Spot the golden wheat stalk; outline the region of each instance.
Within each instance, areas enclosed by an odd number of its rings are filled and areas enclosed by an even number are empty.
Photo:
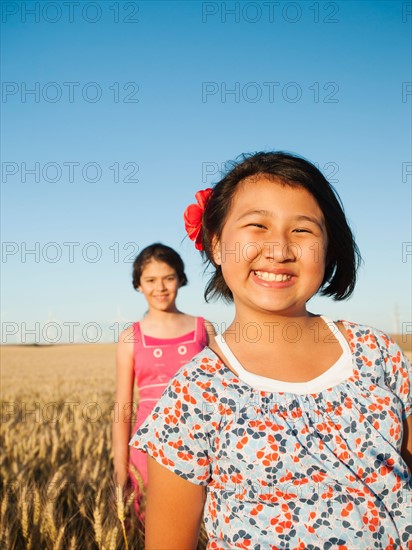
[[[111,437],[111,410],[113,398],[112,378],[114,347],[108,356],[106,370],[102,376],[102,352],[105,348],[99,346],[96,366],[84,358],[94,346],[73,348],[23,348],[10,350],[6,383],[5,401],[18,404],[16,410],[27,410],[23,419],[13,412],[6,421],[0,459],[0,475],[5,489],[0,497],[0,547],[9,550],[25,549],[98,550],[94,528],[94,507],[98,508],[102,525],[101,550],[126,549],[124,537],[137,537],[127,547],[143,548],[143,536],[133,509],[134,494],[122,494],[123,512],[108,514],[105,495],[114,494]],[[82,412],[84,407],[76,405],[69,414],[60,414],[58,422],[46,420],[56,416],[55,405],[47,405],[56,402],[56,395],[60,395],[58,401],[82,404],[99,401],[103,414],[96,422],[88,421]],[[85,368],[96,369],[96,377],[92,373],[87,384],[83,384]],[[88,413],[91,419],[95,413],[90,407]],[[78,369],[78,377],[73,375],[74,369]],[[45,377],[34,376],[41,371]],[[22,500],[23,486],[27,487]]]
[[[99,472],[101,471],[101,465],[100,460],[96,460],[95,463],[95,464],[91,477],[92,480],[97,480],[99,476]],[[99,457],[102,455],[98,454],[95,456]]]
[[[8,505],[8,494],[5,490],[4,495],[1,504],[0,510],[1,516],[1,525],[0,538],[0,542],[5,540],[6,536],[7,527],[6,520],[6,513]]]
[[[136,499],[138,494],[136,490],[133,490],[128,497],[126,501],[126,505],[125,507],[127,512],[131,507],[132,507],[135,500]]]
[[[4,543],[4,548],[11,548],[10,541],[10,533],[12,529],[11,525],[8,529],[6,528],[5,527],[4,533],[1,539]]]
[[[27,547],[28,545],[29,518],[28,509],[27,486],[24,486],[21,495],[20,510],[21,508],[21,523],[23,536],[25,540]]]
[[[81,453],[83,445],[82,443],[82,439],[81,437],[77,437],[76,439],[75,452],[75,456],[77,460],[80,460],[81,456]]]
[[[41,508],[41,500],[39,491],[35,487],[34,490],[34,496],[33,517],[33,525],[37,526],[39,523],[40,514]]]
[[[93,513],[93,520],[94,518],[93,526],[95,535],[95,539],[99,549],[100,550],[102,549],[102,521],[100,512],[99,507],[101,495],[101,491],[100,490],[96,498],[95,507]]]
[[[54,500],[56,500],[59,494],[60,494],[67,482],[67,479],[63,478],[65,471],[65,467],[64,465],[58,469],[55,473],[47,488],[47,495],[50,500],[49,490],[51,489]]]
[[[53,546],[53,550],[62,550],[62,544],[65,530],[65,526],[61,526],[58,533],[56,540],[54,542]]]
[[[123,493],[122,488],[119,483],[116,487],[116,499],[117,515],[122,527],[122,530],[125,543],[126,550],[129,550],[128,543],[126,535],[125,524],[124,522],[125,518],[125,514],[123,498]]]
[[[145,495],[145,487],[143,479],[140,473],[134,465],[130,463],[129,466],[130,470],[137,482],[139,489],[140,494]]]
[[[82,466],[79,477],[80,480],[88,480],[88,474],[89,464],[87,460],[83,460],[82,462]],[[83,443],[83,440],[82,441]]]
[[[76,537],[74,534],[71,538],[70,543],[69,549],[67,550],[76,550],[77,546],[77,542]]]
[[[110,541],[108,546],[109,550],[116,550],[116,544],[118,532],[118,528],[119,527],[115,526],[111,533]]]
[[[139,509],[144,513],[146,506],[146,491],[143,479],[138,471],[133,464],[129,464],[130,470],[137,482],[138,486],[138,491],[134,491],[134,498],[139,498]]]
[[[44,524],[43,530],[48,534],[53,543],[57,540],[57,531],[53,511],[53,504],[51,500],[47,503],[45,510],[44,518],[42,524],[42,528]]]
[[[59,449],[59,440],[55,431],[53,431],[52,434],[52,446],[51,463],[54,464],[56,463],[57,454]]]
[[[103,449],[105,441],[106,440],[102,437],[101,437],[97,447],[95,451],[95,454],[100,457],[103,453]]]
[[[8,493],[5,489],[1,504],[0,508],[1,522],[3,528],[5,523],[5,518],[6,512],[8,505]]]

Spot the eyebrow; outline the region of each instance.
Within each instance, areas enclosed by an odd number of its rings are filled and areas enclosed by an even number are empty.
[[[297,215],[299,216],[295,216],[293,219],[297,221],[308,221],[315,224],[316,225],[322,229],[324,229],[325,226],[324,223],[316,218],[311,216],[301,215]]]
[[[144,279],[162,278],[173,276],[177,276],[176,275],[175,273],[170,273],[162,276],[148,275],[141,277]]]
[[[273,217],[273,213],[267,210],[263,209],[258,210],[254,209],[253,210],[249,210],[244,213],[238,217],[237,222],[247,217],[254,215],[259,215],[269,217]],[[321,221],[314,217],[305,215],[297,215],[292,217],[292,221],[307,221],[312,223],[316,225],[323,230],[325,226]]]
[[[270,212],[267,210],[260,210],[252,209],[254,210],[249,210],[244,213],[237,218],[237,221],[239,221],[244,218],[253,215],[260,215],[270,217],[272,216],[271,212]]]

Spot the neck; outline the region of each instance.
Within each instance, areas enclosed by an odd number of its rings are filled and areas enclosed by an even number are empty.
[[[148,312],[145,316],[145,320],[155,321],[168,322],[169,320],[172,322],[176,315],[181,315],[182,313],[174,305],[174,307],[166,311],[151,309],[150,308]]]
[[[258,341],[262,344],[273,343],[276,335],[282,335],[287,339],[295,339],[300,334],[309,330],[313,330],[313,321],[314,315],[306,310],[303,312],[292,315],[268,314],[263,313],[252,317],[246,314],[242,314],[236,313],[235,318],[225,331],[225,336],[233,336],[236,340],[241,339],[245,341],[254,342]]]

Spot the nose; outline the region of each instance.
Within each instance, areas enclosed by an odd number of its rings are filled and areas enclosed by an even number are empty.
[[[156,289],[159,290],[164,290],[166,287],[165,283],[163,279],[158,279],[156,282]]]
[[[266,260],[278,263],[291,262],[295,261],[299,256],[299,249],[298,244],[285,237],[279,238],[279,236],[276,240],[265,242],[263,246],[262,254]]]

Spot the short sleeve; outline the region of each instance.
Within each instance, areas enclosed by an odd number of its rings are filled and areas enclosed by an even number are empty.
[[[399,398],[402,403],[402,417],[404,421],[412,412],[412,367],[409,361],[397,343],[383,332],[378,336],[378,344],[381,350],[384,360],[385,378],[385,382],[388,388]]]
[[[197,485],[207,485],[211,479],[210,464],[210,449],[207,428],[204,421],[200,418],[202,406],[200,402],[201,396],[194,383],[185,377],[185,367],[182,367],[171,381],[152,412],[136,432],[130,441],[129,445],[138,450],[145,452],[151,456],[158,462],[181,477]]]

